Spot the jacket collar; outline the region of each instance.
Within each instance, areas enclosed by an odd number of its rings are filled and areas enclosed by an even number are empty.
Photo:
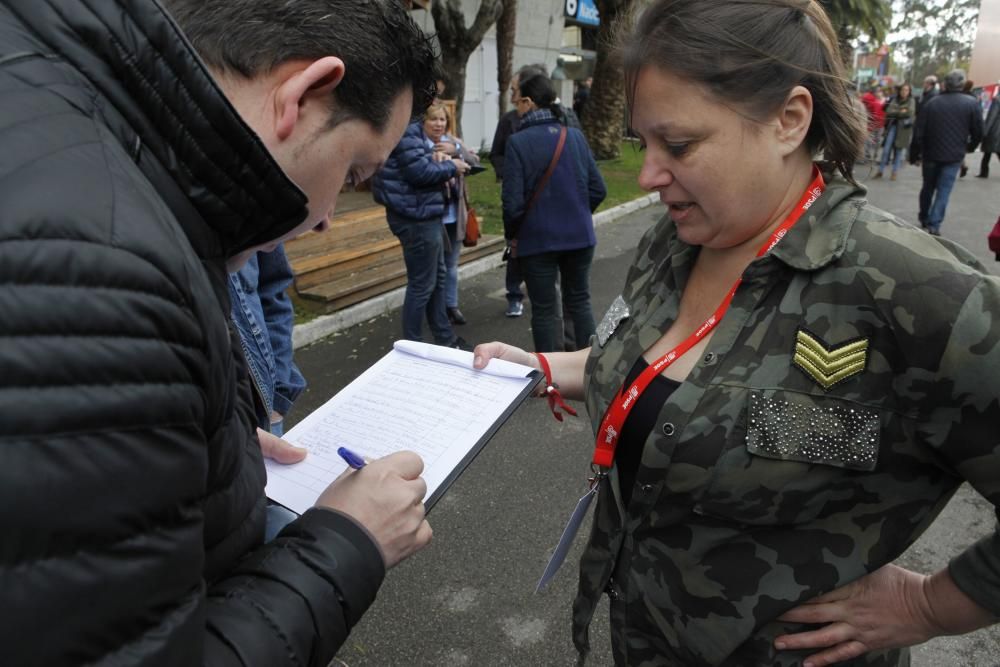
[[[290,230],[307,217],[306,198],[299,188],[285,175],[254,132],[246,125],[220,90],[189,43],[162,7],[149,0],[80,0],[74,4],[53,0],[5,0],[5,4],[28,31],[12,48],[19,51],[27,44],[35,52],[66,61],[96,89],[94,113],[107,125],[164,198],[201,256],[225,258],[250,246],[270,241]]]
[[[862,186],[852,185],[839,176],[828,177],[826,190],[773,249],[768,255],[794,269],[804,271],[816,271],[839,259],[847,248],[848,238],[859,213],[866,200],[867,190]],[[669,229],[672,263],[676,265],[687,265],[697,253],[697,247],[690,246],[677,238],[676,229],[672,224]],[[769,260],[761,258],[750,264],[749,273],[765,272]]]
[[[855,186],[840,177],[831,177],[824,192],[769,254],[794,269],[805,271],[817,270],[839,259],[846,250],[849,234],[866,199],[867,190],[862,186]],[[842,205],[852,199],[854,205]]]
[[[546,108],[539,108],[526,113],[520,120],[519,129],[541,124],[558,122],[558,120],[550,110]]]

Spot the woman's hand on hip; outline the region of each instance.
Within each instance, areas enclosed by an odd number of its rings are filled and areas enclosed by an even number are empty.
[[[916,645],[936,636],[968,632],[991,623],[991,615],[958,589],[946,569],[930,577],[889,564],[851,583],[818,597],[783,614],[778,620],[811,624],[826,624],[822,628],[777,637],[774,644],[778,650],[826,649],[806,658],[803,667],[822,667],[857,657],[871,651]]]

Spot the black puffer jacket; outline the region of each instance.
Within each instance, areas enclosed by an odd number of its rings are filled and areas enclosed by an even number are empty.
[[[973,97],[958,91],[947,91],[938,95],[923,105],[918,115],[915,131],[915,141],[920,147],[919,153],[925,161],[953,163],[962,161],[966,153],[972,151],[981,141],[983,134],[983,120],[978,101]]]
[[[152,0],[3,0],[0,4],[0,513],[4,533],[0,545],[0,663],[7,665],[305,665],[325,665],[372,600],[385,572],[377,547],[355,523],[332,511],[310,510],[267,546],[262,546],[264,477],[245,366],[227,318],[229,310],[224,257],[287,232],[306,217],[305,200],[224,98],[172,22]]]

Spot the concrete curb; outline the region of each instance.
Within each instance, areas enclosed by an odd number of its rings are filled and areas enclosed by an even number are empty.
[[[405,287],[401,287],[328,315],[321,316],[304,324],[295,326],[293,332],[293,347],[297,349],[315,342],[327,336],[351,327],[401,307],[405,294]],[[595,226],[599,226],[658,202],[658,194],[652,193],[600,212],[594,215]],[[488,256],[460,266],[458,271],[460,280],[494,269],[502,265],[502,252],[499,251]]]

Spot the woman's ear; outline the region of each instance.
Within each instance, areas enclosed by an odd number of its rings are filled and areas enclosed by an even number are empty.
[[[345,64],[340,58],[328,56],[288,70],[283,80],[279,83],[275,97],[275,133],[279,140],[286,140],[291,134],[300,120],[303,109],[308,103],[319,103],[326,114],[330,111],[329,96],[342,80],[345,72]]]
[[[789,93],[777,117],[777,138],[782,145],[787,148],[786,154],[790,154],[799,148],[804,142],[810,128],[813,114],[813,100],[810,91],[802,86],[795,86]]]

